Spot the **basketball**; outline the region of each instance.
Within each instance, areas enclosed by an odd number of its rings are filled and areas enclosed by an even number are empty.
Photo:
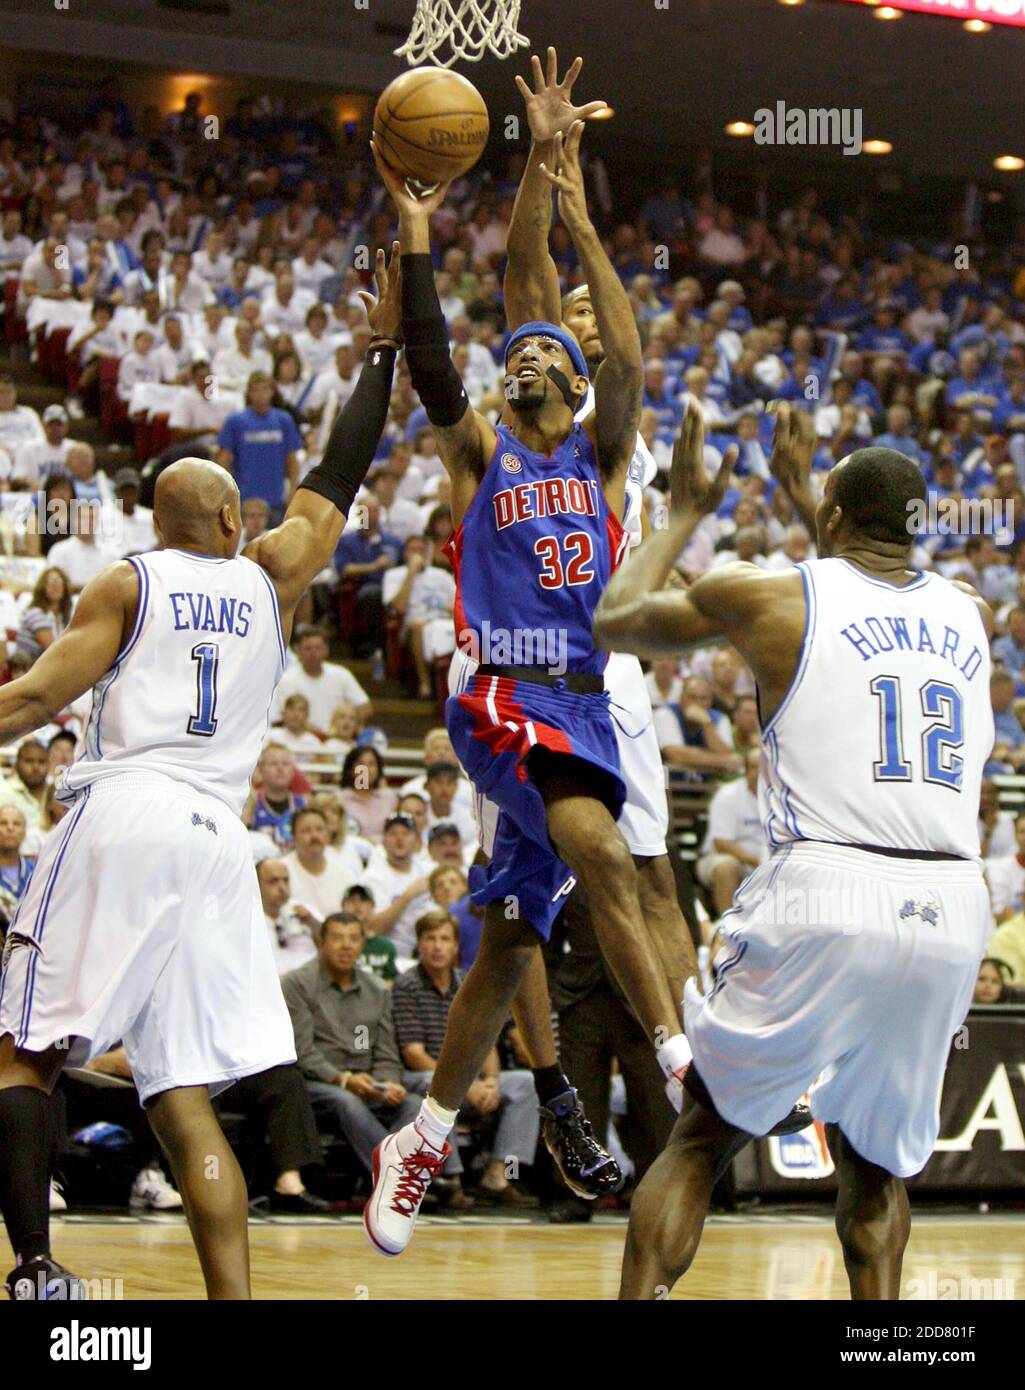
[[[462,76],[441,68],[419,67],[402,74],[385,88],[376,105],[373,128],[374,138],[384,158],[397,173],[430,187],[465,173],[476,164],[486,145],[490,120],[484,100],[472,83]]]

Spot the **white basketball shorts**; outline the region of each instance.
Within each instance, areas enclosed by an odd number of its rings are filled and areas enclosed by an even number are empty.
[[[630,654],[612,653],[606,668],[605,683],[611,703],[610,711],[615,729],[620,760],[620,773],[627,789],[627,798],[619,817],[618,825],[633,855],[647,858],[665,854],[668,829],[668,809],[664,769],[654,728],[652,711],[639,660]],[[474,792],[474,812],[480,846],[490,858],[499,809],[486,797]],[[477,664],[458,648],[453,655],[449,670],[449,695],[463,693]]]
[[[721,921],[724,949],[716,958],[712,990],[702,997],[691,980],[685,994],[685,1027],[698,1072],[723,1118],[751,1134],[765,1135],[807,1090],[815,1119],[838,1125],[860,1156],[902,1178],[919,1172],[931,1156],[938,1134],[940,1092],[950,1046],[970,1007],[978,968],[990,929],[990,908],[983,874],[975,862],[906,860],[841,846],[801,843],[783,847],[749,876]]]
[[[48,837],[8,935],[0,984],[0,1035],[11,1033],[18,1047],[39,1052],[55,1044],[68,1047],[68,1065],[79,1065],[123,1041],[141,1100],[173,1087],[207,1085],[213,1095],[240,1078],[295,1060],[293,1031],[277,977],[263,915],[247,829],[223,802],[158,774],[124,774],[87,788]]]

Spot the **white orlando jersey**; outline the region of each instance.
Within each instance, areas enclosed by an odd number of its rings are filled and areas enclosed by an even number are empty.
[[[760,807],[769,845],[807,840],[942,853],[979,859],[978,807],[983,768],[993,744],[994,726],[989,696],[990,650],[980,612],[971,597],[934,573],[924,573],[903,588],[871,577],[844,559],[810,560],[797,566],[804,583],[807,613],[801,656],[789,691],[763,730]]]
[[[267,730],[272,697],[283,670],[285,650],[276,594],[265,571],[247,558],[216,559],[168,549],[129,558],[139,576],[139,601],[133,630],[116,662],[94,687],[91,714],[84,736],[84,753],[65,773],[62,796],[116,774],[157,772],[219,798],[240,814]]]
[[[658,471],[657,463],[639,432],[636,437],[634,454],[628,471],[624,512],[622,524],[628,538],[628,544],[624,559],[631,548],[639,544],[642,538],[641,523],[641,514],[644,508],[644,491],[652,482]],[[580,422],[595,409],[594,387],[591,383],[581,406],[576,413],[575,420]]]

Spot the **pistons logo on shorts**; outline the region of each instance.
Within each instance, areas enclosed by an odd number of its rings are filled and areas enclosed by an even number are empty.
[[[500,461],[501,465],[505,471],[512,473],[517,473],[522,471],[523,465],[519,457],[510,452],[502,453]]]

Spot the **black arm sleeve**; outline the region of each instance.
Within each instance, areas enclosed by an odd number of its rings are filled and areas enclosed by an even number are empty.
[[[451,361],[446,324],[437,295],[431,258],[428,253],[402,255],[402,312],[406,359],[413,384],[432,424],[445,429],[458,423],[470,406],[460,377]]]
[[[334,424],[321,460],[303,479],[299,486],[313,491],[326,498],[343,514],[347,513],[369,469],[387,419],[396,353],[392,346],[371,346],[354,390]]]

